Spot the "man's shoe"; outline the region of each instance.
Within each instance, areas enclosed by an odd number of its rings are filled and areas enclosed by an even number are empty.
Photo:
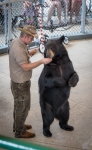
[[[30,125],[25,124],[26,130],[28,130],[32,128],[32,126]],[[15,129],[13,127],[13,132],[15,132]]]
[[[34,133],[28,132],[27,131],[22,135],[15,135],[16,138],[32,138],[36,136]]]
[[[30,125],[25,124],[26,130],[28,130],[32,128],[32,126]]]

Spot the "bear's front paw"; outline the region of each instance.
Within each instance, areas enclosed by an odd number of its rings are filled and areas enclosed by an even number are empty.
[[[77,73],[74,73],[70,79],[68,85],[71,87],[75,87],[76,86],[78,81],[79,81],[79,75],[78,77]]]
[[[48,130],[44,130],[43,133],[45,136],[50,137],[52,136],[52,133]]]

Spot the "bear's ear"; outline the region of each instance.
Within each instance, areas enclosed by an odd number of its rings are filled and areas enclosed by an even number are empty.
[[[59,43],[60,43],[64,42],[65,38],[65,36],[63,35],[58,39]]]

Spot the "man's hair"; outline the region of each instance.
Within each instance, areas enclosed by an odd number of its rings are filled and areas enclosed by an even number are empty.
[[[21,32],[20,35],[20,37],[24,37],[25,35],[29,37],[30,35],[31,37],[31,35],[24,32]]]

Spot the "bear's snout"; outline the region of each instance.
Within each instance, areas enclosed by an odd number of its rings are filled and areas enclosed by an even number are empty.
[[[55,54],[54,53],[52,50],[53,49],[47,49],[46,56],[48,58],[53,58]]]

